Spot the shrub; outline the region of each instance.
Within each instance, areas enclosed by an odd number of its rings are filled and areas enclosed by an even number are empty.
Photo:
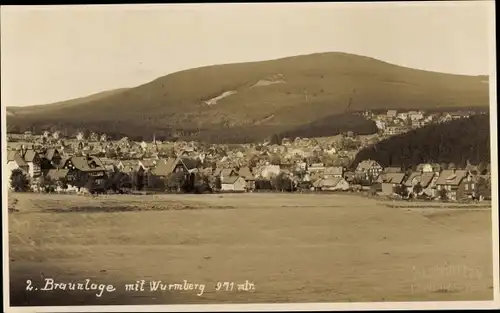
[[[439,192],[439,196],[441,200],[448,200],[448,194],[446,189],[440,189]]]
[[[29,177],[23,171],[19,169],[16,169],[12,171],[10,179],[11,186],[14,191],[18,192],[22,192],[29,191],[30,189],[30,184]]]

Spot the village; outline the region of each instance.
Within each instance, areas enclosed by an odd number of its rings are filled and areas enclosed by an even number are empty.
[[[45,131],[39,136],[29,132],[19,135],[9,134],[7,164],[11,190],[18,191],[73,193],[119,193],[178,192],[191,193],[224,192],[261,192],[265,191],[294,192],[359,192],[398,199],[410,199],[458,201],[479,201],[491,198],[491,174],[489,165],[468,163],[465,168],[458,168],[453,164],[423,163],[412,168],[390,167],[383,168],[376,160],[363,160],[353,167],[352,163],[358,151],[383,139],[431,123],[443,123],[454,119],[470,117],[474,112],[430,114],[420,111],[400,112],[391,109],[385,113],[362,112],[363,117],[376,121],[380,133],[367,136],[359,136],[350,132],[332,137],[311,139],[307,138],[283,139],[280,145],[268,141],[258,144],[224,145],[212,145],[187,141],[161,142],[153,137],[151,142],[134,142],[125,137],[115,141],[109,140],[105,134],[91,133],[86,137],[83,131],[76,134],[76,138],[67,138],[58,131]]]

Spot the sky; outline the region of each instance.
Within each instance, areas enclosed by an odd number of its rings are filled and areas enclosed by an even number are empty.
[[[1,6],[1,100],[3,106],[19,106],[43,104],[80,97],[111,89],[137,86],[173,72],[207,65],[265,60],[311,53],[337,51],[368,56],[399,65],[440,72],[471,75],[486,75],[490,73],[489,56],[495,41],[493,15],[494,1],[473,1],[469,2],[382,3],[324,3],[222,4],[39,6]]]

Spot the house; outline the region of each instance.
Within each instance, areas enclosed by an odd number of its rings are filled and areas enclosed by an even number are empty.
[[[465,118],[467,118],[469,117],[469,113],[468,112],[464,112],[458,111],[459,112],[454,112],[450,113],[451,119],[454,120]]]
[[[326,191],[345,191],[349,190],[350,187],[348,182],[342,177],[332,177],[334,178],[320,179],[318,180],[313,183],[313,187],[317,190]]]
[[[48,149],[43,149],[39,154],[41,159],[40,164],[41,170],[44,175],[46,175],[49,170],[57,168],[61,165],[61,161],[63,160],[63,156],[59,149],[55,148],[46,148]]]
[[[375,182],[379,184],[382,184],[386,173],[401,173],[403,172],[401,167],[386,167],[381,171],[379,175],[376,179]]]
[[[238,176],[242,177],[246,182],[246,189],[249,190],[254,190],[255,188],[255,178],[249,167],[242,167],[238,172]]]
[[[190,158],[180,156],[176,158],[170,158],[163,160],[158,161],[156,166],[150,172],[151,174],[160,178],[164,179],[170,176],[170,174],[181,172],[183,172],[188,185],[193,187],[195,183],[195,173],[199,172],[198,168],[199,164],[197,160]]]
[[[436,187],[438,196],[442,198],[453,200],[457,200],[461,199],[465,197],[465,184],[463,184],[464,180],[467,180],[470,174],[468,171],[462,170],[450,169],[452,170],[443,170],[436,181]]]
[[[425,171],[421,170],[423,171],[418,171],[412,172],[404,182],[404,186],[408,194],[418,196],[422,195],[426,195],[434,199],[437,196],[435,186],[435,184],[438,178],[438,175],[432,171]],[[419,188],[415,187],[415,186],[419,185]]]
[[[327,179],[339,177],[342,178],[344,173],[344,168],[340,166],[336,166],[334,167],[326,167],[324,170],[323,174],[323,178]]]
[[[214,171],[213,175],[219,178],[220,178],[221,181],[228,177],[233,176],[239,176],[237,172],[234,169],[230,168],[218,168]]]
[[[390,135],[396,135],[404,133],[404,128],[403,128],[400,126],[389,126],[385,128],[385,134]]]
[[[397,188],[401,187],[404,181],[406,174],[404,173],[398,172],[400,173],[389,172],[391,173],[384,173],[381,184],[381,189],[382,189],[381,193],[384,195],[391,195],[394,193],[398,193],[398,189]]]
[[[384,121],[376,120],[375,122],[378,129],[382,131],[385,130],[386,126],[386,123]]]
[[[468,199],[475,199],[480,197],[478,185],[480,181],[481,177],[481,175],[473,175],[469,170],[466,178],[464,179],[459,187],[460,195],[461,195],[459,199],[467,198]]]
[[[291,140],[288,138],[283,138],[282,140],[282,144],[283,146],[287,146],[291,145]]]
[[[395,118],[397,115],[397,111],[395,110],[388,110],[386,116],[389,118]]]
[[[166,177],[171,174],[176,172],[183,171],[187,175],[195,174],[198,170],[198,164],[197,160],[180,156],[176,158],[170,158],[163,160],[158,161],[156,167],[151,171],[154,175],[162,177]]]
[[[230,177],[225,177],[221,182],[221,189],[222,191],[241,192],[245,192],[247,187],[247,184],[244,178],[239,176],[228,176]]]
[[[332,146],[328,146],[325,150],[324,152],[328,154],[329,155],[333,155],[337,153],[337,149],[336,148]]]
[[[59,169],[67,169],[68,171],[66,175],[69,184],[74,185],[80,187],[84,187],[88,182],[92,182],[92,187],[96,187],[101,186],[104,182],[106,170],[100,159],[94,156],[72,156],[74,157],[66,158],[63,160]]]
[[[414,111],[410,111],[409,113],[408,111],[408,116],[412,122],[414,121],[418,121],[423,119],[424,117],[423,113],[421,112]]]
[[[140,168],[138,160],[121,160],[117,163],[115,163],[116,168],[121,172],[126,174],[130,174],[135,171],[140,170]],[[108,162],[105,163],[108,164]]]
[[[439,123],[443,123],[451,121],[453,119],[451,114],[447,113],[445,114],[439,118]]]
[[[365,180],[372,181],[376,179],[382,171],[383,169],[378,162],[368,159],[370,160],[365,160],[360,162],[357,166],[354,173],[355,178],[359,180]]]
[[[34,147],[27,148],[23,144],[18,152],[19,154],[27,165],[28,169],[27,173],[30,177],[35,178],[39,178],[41,175],[41,158],[38,152],[37,152],[32,148]]]
[[[6,179],[10,180],[11,174],[12,176],[12,171],[19,169],[27,175],[28,175],[29,170],[29,166],[28,165],[18,152],[14,150],[9,150],[7,153],[7,168],[6,172],[8,176]]]
[[[403,120],[407,120],[408,118],[408,113],[406,112],[402,112],[397,114],[397,118]]]
[[[421,120],[412,120],[411,125],[413,128],[417,128],[422,127],[425,125],[425,122]]]
[[[53,166],[57,167],[62,159],[62,155],[60,151],[56,148],[49,148],[47,149],[46,149],[44,154],[42,157],[49,161]]]
[[[307,169],[307,163],[299,160],[295,162],[295,171],[306,171]]]
[[[324,172],[325,168],[324,164],[322,163],[314,163],[310,165],[309,164],[308,169],[309,173],[314,174],[312,173],[320,172]]]
[[[297,156],[303,158],[308,156],[313,153],[312,152],[312,150],[310,154],[305,151],[305,149],[301,148],[292,148],[288,149],[286,154],[285,157],[290,158],[296,157]]]
[[[139,160],[137,164],[138,167],[142,168],[143,171],[147,171],[152,169],[156,166],[157,160],[153,159],[141,159],[143,160]]]

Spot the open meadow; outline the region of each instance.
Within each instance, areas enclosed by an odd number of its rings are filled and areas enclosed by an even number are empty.
[[[348,194],[260,194],[154,195],[143,196],[121,195],[86,196],[26,193],[10,193],[9,198],[9,222],[11,305],[63,305],[223,303],[346,302],[379,301],[422,301],[491,300],[493,296],[491,208],[485,205],[419,204],[411,205],[406,202],[389,202]],[[62,283],[91,281],[100,284],[113,284],[116,290],[97,297],[95,291],[41,291],[48,277]],[[176,290],[150,291],[150,281],[160,281],[167,284],[186,282],[206,285],[201,295],[199,290]],[[124,286],[145,279],[144,291],[126,291]],[[246,281],[254,284],[254,288],[239,290]],[[216,291],[217,282],[234,282],[222,286],[221,290]],[[27,279],[32,290],[27,290]]]

